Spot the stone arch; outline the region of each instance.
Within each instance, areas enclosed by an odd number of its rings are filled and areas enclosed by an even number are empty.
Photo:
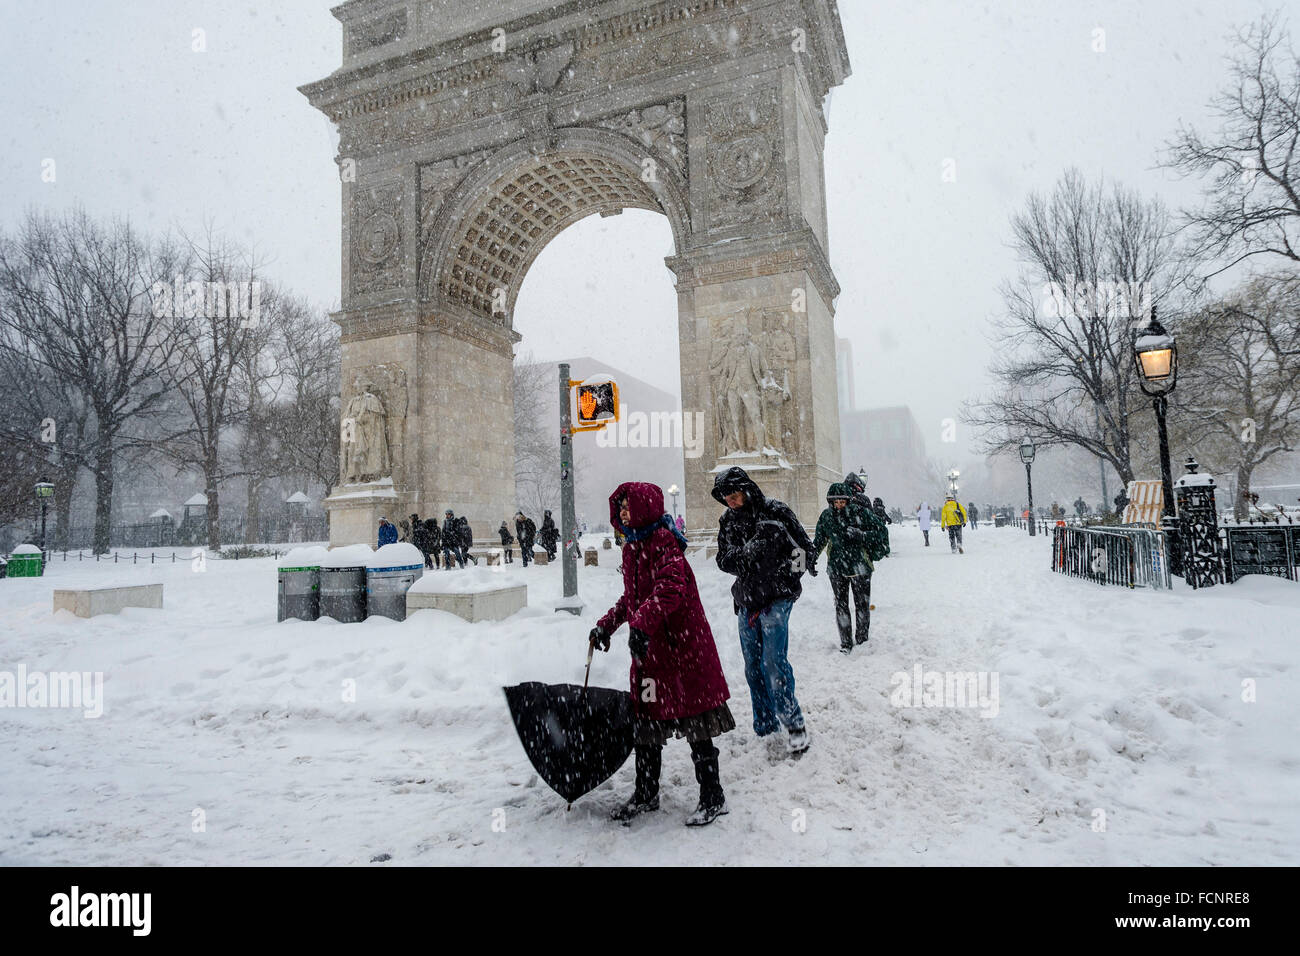
[[[619,133],[599,129],[575,128],[558,131],[542,150],[525,141],[514,143],[483,159],[445,201],[439,212],[440,229],[427,243],[420,261],[420,300],[450,302],[478,316],[512,327],[515,302],[529,267],[550,241],[567,227],[595,213],[610,215],[629,207],[663,213],[670,222],[676,251],[684,248],[690,233],[687,183],[667,162],[655,162],[651,178],[643,175],[646,150]],[[504,296],[493,294],[496,289],[504,290]]]
[[[357,373],[369,374],[381,393],[393,473],[372,482],[343,482],[328,502],[333,544],[373,539],[377,514],[456,510],[481,533],[514,513],[513,311],[524,277],[541,250],[561,231],[586,216],[634,207],[659,211],[669,218],[675,248],[666,263],[675,276],[683,414],[712,420],[698,455],[684,456],[686,516],[700,528],[713,522],[716,506],[709,493],[717,470],[739,463],[807,519],[819,512],[826,485],[841,476],[834,315],[838,285],[829,261],[823,152],[828,128],[824,102],[851,70],[835,0],[475,0],[343,0],[332,11],[344,28],[341,68],[301,90],[338,127],[342,201],[342,302],[339,312],[345,408]]]

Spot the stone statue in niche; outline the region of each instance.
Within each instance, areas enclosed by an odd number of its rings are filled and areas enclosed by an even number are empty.
[[[373,481],[391,474],[391,464],[387,435],[387,416],[382,399],[376,394],[374,383],[366,376],[358,376],[356,383],[357,393],[348,404],[341,419],[341,469],[343,481],[348,484]]]

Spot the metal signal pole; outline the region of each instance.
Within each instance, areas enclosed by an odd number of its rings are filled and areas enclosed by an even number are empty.
[[[571,385],[569,364],[563,362],[559,367],[561,497],[561,532],[563,545],[561,554],[563,581],[563,606],[556,609],[579,615],[583,608],[577,597],[577,566],[574,551],[575,509],[574,486],[573,437],[570,407],[570,397]]]

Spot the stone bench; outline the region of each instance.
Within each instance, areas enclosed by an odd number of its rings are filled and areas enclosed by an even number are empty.
[[[449,592],[411,591],[406,594],[408,618],[417,609],[435,609],[452,613],[471,623],[485,620],[498,621],[502,620],[527,607],[527,585],[517,585],[470,592]]]
[[[87,618],[103,614],[117,613],[127,607],[159,609],[163,608],[163,583],[122,586],[105,586],[75,589],[54,589],[53,594],[53,611],[66,610],[79,617]]]

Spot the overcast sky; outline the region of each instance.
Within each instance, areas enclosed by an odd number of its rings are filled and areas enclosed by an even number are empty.
[[[1197,187],[1155,168],[1160,149],[1180,120],[1205,124],[1207,100],[1224,83],[1228,33],[1279,5],[1250,0],[1107,2],[927,0],[840,0],[853,74],[831,97],[826,155],[831,257],[843,290],[837,304],[837,333],[853,342],[858,406],[911,405],[933,455],[945,456],[940,423],[987,387],[988,323],[1000,308],[996,287],[1016,269],[1007,245],[1009,216],[1031,189],[1047,190],[1069,165],[1161,195],[1173,207],[1195,200]],[[340,26],[328,12],[334,0],[130,0],[0,0],[0,183],[0,227],[9,228],[28,206],[60,208],[80,201],[95,215],[125,214],[147,229],[196,228],[207,219],[267,255],[278,278],[327,307],[339,300],[339,189],[330,124],[295,89],[334,70],[341,63]],[[542,253],[525,280],[515,316],[524,349],[541,360],[588,353],[677,392],[676,300],[663,258],[673,249],[664,217],[631,209],[620,217],[588,219],[566,231]],[[192,51],[194,29],[204,30],[206,52]],[[54,159],[56,182],[41,181],[46,159]],[[942,181],[947,159],[955,160],[956,182]],[[1104,52],[1094,52],[1095,30],[1104,30]]]

